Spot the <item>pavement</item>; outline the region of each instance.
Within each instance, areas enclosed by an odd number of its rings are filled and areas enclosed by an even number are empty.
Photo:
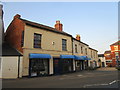
[[[120,84],[118,83],[120,82],[118,76],[119,72],[114,68],[113,67],[109,68],[100,68],[96,70],[86,70],[78,72],[71,73],[67,74],[54,76],[40,77],[29,78],[25,78],[10,80],[3,80],[2,84],[3,88],[118,88]]]

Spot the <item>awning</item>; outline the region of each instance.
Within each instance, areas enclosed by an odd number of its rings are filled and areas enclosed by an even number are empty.
[[[60,55],[60,58],[65,59],[74,59],[75,58],[74,55]]]
[[[88,60],[91,60],[91,58],[88,58]]]
[[[78,56],[74,55],[75,58],[73,59],[78,60],[83,60],[85,59],[81,56]]]
[[[81,56],[85,59],[83,60],[91,60],[91,58],[89,58],[86,56]]]
[[[50,59],[51,57],[51,55],[47,54],[41,54],[31,53],[30,55],[29,53],[29,57],[30,59],[37,58],[44,58],[42,59],[46,58]]]

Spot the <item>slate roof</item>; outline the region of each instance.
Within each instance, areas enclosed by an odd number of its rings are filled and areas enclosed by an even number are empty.
[[[120,40],[110,45],[111,46],[116,45],[120,45]]]
[[[7,43],[6,42],[2,44],[2,56],[22,56],[22,54],[18,52],[15,48],[12,47]]]
[[[98,54],[98,57],[104,57],[104,54]]]
[[[91,49],[98,52],[98,51],[90,47],[88,48]]]
[[[111,50],[108,50],[107,52],[106,50],[104,54],[110,54],[111,52]]]
[[[88,46],[89,46],[89,45],[83,42],[76,39],[77,38],[72,37],[73,39],[79,42]]]
[[[28,25],[39,28],[53,32],[65,35],[73,37],[72,36],[72,35],[69,34],[63,31],[59,31],[56,29],[52,27],[50,27],[46,25],[41,24],[27,20],[20,18],[20,20],[21,20],[27,25]]]

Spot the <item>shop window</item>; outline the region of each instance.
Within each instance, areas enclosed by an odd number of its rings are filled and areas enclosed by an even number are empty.
[[[66,39],[62,39],[62,49],[63,51],[67,51],[67,40]]]
[[[31,70],[31,74],[30,72],[31,76],[47,75],[48,73],[48,60],[46,59],[31,59],[30,61],[31,67],[30,65]]]
[[[80,61],[77,61],[76,63],[76,67],[80,67]]]
[[[34,48],[41,48],[41,36],[43,35],[34,33]]]

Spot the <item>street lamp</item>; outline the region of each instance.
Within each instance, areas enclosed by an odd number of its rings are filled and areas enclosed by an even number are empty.
[[[116,61],[117,65],[118,68],[119,66],[119,52],[115,52]]]

